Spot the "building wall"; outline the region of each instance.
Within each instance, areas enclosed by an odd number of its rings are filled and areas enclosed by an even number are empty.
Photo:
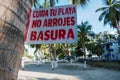
[[[110,45],[109,49],[106,49],[106,45],[108,44],[107,42],[104,46],[104,51],[102,57],[103,59],[114,60],[120,60],[120,56],[119,49],[120,46],[119,46],[118,42],[112,42],[112,45]],[[112,51],[110,51],[110,52],[107,50],[112,49],[114,50]]]

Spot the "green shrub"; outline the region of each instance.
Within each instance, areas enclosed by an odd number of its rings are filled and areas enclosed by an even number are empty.
[[[110,69],[116,70],[120,70],[120,66],[119,62],[87,62],[88,64],[94,67],[100,67]]]
[[[23,57],[27,57],[31,59],[33,58],[33,56],[28,54],[27,52],[24,52]]]

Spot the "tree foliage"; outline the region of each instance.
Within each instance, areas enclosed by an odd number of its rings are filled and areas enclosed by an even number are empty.
[[[101,12],[100,16],[99,17],[99,21],[102,21],[103,20],[104,25],[110,24],[109,25],[111,26],[109,27],[117,28],[119,35],[120,33],[119,29],[118,31],[118,26],[120,26],[119,21],[120,23],[120,1],[116,0],[103,0],[103,4],[104,2],[105,7],[102,7],[96,10],[97,13],[98,11]]]
[[[86,52],[85,54],[86,44],[89,44],[87,42],[89,41],[88,36],[89,35],[92,33],[91,28],[92,30],[92,25],[90,25],[87,21],[85,22],[81,22],[81,24],[77,26],[78,28],[78,44],[76,45],[78,45],[76,49],[77,49],[77,52],[81,52],[82,55],[84,52],[85,57],[86,55],[85,56]]]
[[[83,7],[87,5],[90,0],[71,0],[69,1],[73,4],[80,5]]]

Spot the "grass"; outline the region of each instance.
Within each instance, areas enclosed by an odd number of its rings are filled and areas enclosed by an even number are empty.
[[[115,70],[119,70],[120,72],[120,62],[87,62],[88,65],[95,67],[105,68]]]

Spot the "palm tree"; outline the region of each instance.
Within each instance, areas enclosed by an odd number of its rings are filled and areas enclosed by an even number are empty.
[[[44,0],[43,6],[42,4],[40,8],[46,8],[50,7],[49,2],[46,0]]]
[[[39,5],[39,3],[37,2],[37,4],[35,4],[35,7],[37,5],[39,6],[39,8],[48,8],[48,7],[52,7],[55,6],[56,3],[58,3],[59,0],[44,0],[42,5]],[[38,1],[40,2],[41,0]],[[36,8],[36,7],[35,8]]]
[[[90,0],[69,0],[71,4],[78,4],[76,5],[80,4],[82,6],[86,6]]]
[[[104,36],[103,38],[103,33],[101,32],[97,34],[96,35],[96,43],[101,44],[105,42],[105,40],[103,40]]]
[[[38,4],[38,0],[33,0],[33,5],[36,9],[36,5]]]
[[[88,41],[87,37],[91,32],[91,30],[92,26],[90,25],[89,24],[87,21],[85,22],[81,22],[81,25],[78,25],[78,31],[79,43],[82,49],[84,54],[84,58],[86,59],[86,49],[87,39]],[[84,62],[86,63],[86,61]],[[87,64],[85,64],[85,65],[86,65]]]
[[[54,6],[57,1],[58,3],[58,0],[50,0],[50,7],[53,7]],[[55,1],[56,1],[56,2],[55,3]]]
[[[118,28],[119,25],[120,27],[120,1],[118,0],[105,0],[103,1],[105,5],[105,7],[102,7],[96,10],[96,12],[99,12],[97,11],[102,12],[100,16],[99,17],[99,21],[105,20],[104,21],[104,25],[108,24],[112,27],[117,29],[117,30],[120,35],[120,32]]]
[[[117,41],[117,38],[115,34],[111,34],[105,31],[104,33],[103,31],[103,36],[104,40],[102,41],[107,42]]]
[[[87,21],[85,22],[81,22],[81,25],[78,25],[78,36],[81,42],[81,45],[83,49],[85,50],[85,46],[87,38],[87,37],[92,31],[91,30],[92,26],[90,25],[89,24]],[[84,51],[84,52],[85,52],[86,51]],[[86,58],[86,55],[85,56]]]
[[[29,12],[29,8],[31,8],[33,1],[34,0],[26,0],[28,1],[20,0],[1,0],[0,3],[0,11],[1,9],[0,16],[0,80],[17,80],[18,73],[22,57],[22,56],[24,52],[24,37],[23,39],[25,32],[25,30],[27,22]]]

